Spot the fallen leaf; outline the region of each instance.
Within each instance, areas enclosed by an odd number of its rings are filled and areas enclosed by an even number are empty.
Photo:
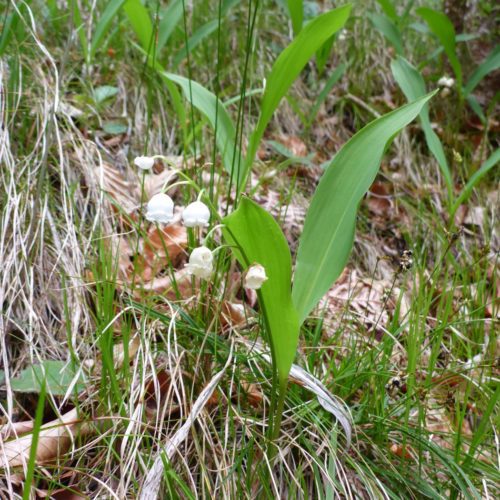
[[[225,301],[222,304],[219,318],[221,326],[223,332],[246,323],[245,310],[243,304],[236,303],[232,303]]]
[[[185,299],[191,296],[193,293],[191,281],[191,275],[189,275],[185,269],[181,269],[174,272],[175,284],[170,275],[155,278],[150,281],[138,284],[134,291],[134,295],[137,299],[142,297],[142,292],[152,292],[152,293],[165,295],[165,297],[171,300],[175,300],[177,297],[175,286],[176,286],[181,298]]]
[[[2,441],[14,436],[17,437],[21,434],[33,431],[34,421],[30,420],[31,421],[24,421],[16,422],[5,424],[0,427],[0,439]]]
[[[392,454],[397,456],[401,458],[410,459],[412,459],[412,455],[408,452],[409,448],[408,446],[403,447],[403,446],[399,444],[393,443],[389,448],[389,450]]]
[[[137,176],[130,175],[128,178],[126,173],[121,171],[106,162],[100,166],[94,168],[94,174],[100,188],[107,193],[126,214],[130,214],[136,211],[138,207],[140,185]],[[114,207],[116,211],[119,211],[117,207]]]
[[[38,442],[36,454],[36,464],[39,465],[49,462],[63,455],[69,448],[74,440],[76,435],[83,436],[91,433],[91,427],[88,423],[78,420],[78,413],[76,408],[61,416],[61,418],[52,421],[42,426],[38,438]],[[29,434],[19,438],[9,441],[0,444],[0,468],[8,468],[20,467],[28,463],[33,435]]]
[[[284,146],[291,152],[293,156],[299,157],[303,157],[307,156],[307,148],[304,142],[298,137],[293,135],[289,136],[282,135],[279,139],[279,142]]]
[[[178,223],[168,225],[163,228],[155,227],[151,227],[148,233],[148,237],[144,244],[144,255],[146,262],[153,270],[157,269],[159,264],[163,268],[167,267],[169,262],[175,267],[177,267],[181,259],[186,254],[185,250],[187,247],[187,233],[186,228],[182,225]]]
[[[255,408],[259,407],[261,404],[263,399],[263,395],[261,389],[257,385],[252,383],[248,383],[244,381],[241,381],[240,386],[245,394],[245,396],[249,404]]]
[[[380,182],[376,182],[372,184],[367,195],[367,204],[370,211],[376,215],[383,217],[392,217],[393,213],[393,202],[387,186],[385,183]]]

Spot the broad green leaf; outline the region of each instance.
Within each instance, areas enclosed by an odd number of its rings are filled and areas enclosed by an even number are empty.
[[[285,237],[278,224],[268,212],[257,204],[244,196],[235,212],[223,219],[224,226],[223,231],[224,237],[229,244],[236,247],[235,255],[241,266],[245,269],[253,263],[258,263],[264,266],[268,278],[259,291],[259,303],[264,315],[273,354],[281,383],[286,380],[295,356],[299,333],[299,325],[296,311],[293,305],[291,295],[291,260],[290,251]]]
[[[71,365],[64,361],[52,360],[45,360],[42,365],[33,365],[25,369],[15,378],[11,379],[11,386],[13,391],[32,393],[38,393],[42,387],[44,379],[46,380],[46,389],[48,393],[59,396],[64,396],[74,380],[76,374]],[[79,376],[76,386],[77,391],[84,389],[83,379]],[[3,372],[0,371],[0,379],[3,379]]]
[[[500,68],[500,45],[497,45],[491,52],[482,64],[479,65],[471,76],[465,87],[464,92],[465,96],[471,93],[484,77],[491,72],[496,70]]]
[[[234,178],[239,179],[238,174],[241,160],[239,150],[235,145],[236,137],[236,132],[232,120],[221,102],[214,94],[198,83],[181,76],[170,73],[163,72],[162,74],[171,81],[177,83],[181,88],[186,99],[208,119],[214,129],[217,123],[217,135],[216,140],[219,151],[223,159],[224,165],[227,171],[231,174],[234,167]]]
[[[409,102],[415,101],[426,94],[425,82],[420,72],[405,59],[399,56],[396,60],[392,61],[391,66],[393,76],[405,95]],[[421,123],[429,149],[436,159],[446,182],[450,197],[453,189],[453,181],[443,147],[441,141],[432,128],[429,116],[429,109],[426,103],[420,113],[420,119]]]
[[[97,50],[101,45],[102,39],[108,30],[110,24],[117,14],[121,7],[122,7],[126,0],[112,0],[108,2],[103,12],[100,16],[96,25],[92,39],[89,56],[91,60],[95,54]]]
[[[140,0],[126,0],[123,6],[123,8],[127,16],[129,21],[137,36],[142,47],[147,51],[153,41],[152,39],[153,35],[153,26],[147,8],[142,4]]]
[[[498,149],[492,153],[492,154],[471,177],[456,200],[451,210],[451,213],[454,214],[460,205],[469,198],[474,188],[481,179],[494,167],[499,165],[500,161],[500,149]]]
[[[375,28],[381,32],[384,36],[394,47],[399,55],[402,55],[404,51],[403,46],[403,42],[400,31],[394,23],[386,16],[375,13],[371,13],[369,17]]]
[[[290,16],[292,22],[292,26],[295,37],[300,32],[302,28],[304,11],[303,4],[303,0],[287,0],[287,5]]]
[[[93,93],[94,95],[94,99],[97,103],[101,103],[106,100],[110,98],[115,96],[118,92],[118,88],[113,86],[105,85],[95,88]]]
[[[267,79],[266,87],[261,104],[261,111],[258,123],[250,138],[248,151],[243,170],[238,187],[241,189],[245,184],[262,136],[274,112],[294,81],[312,56],[331,36],[343,27],[349,16],[351,9],[351,5],[346,5],[320,15],[305,26],[298,35],[291,43],[279,56],[275,62]]]
[[[462,89],[462,72],[461,65],[456,54],[456,36],[454,27],[448,16],[441,12],[430,9],[430,8],[423,7],[416,10],[418,14],[426,21],[431,31],[437,36],[441,43],[452,67],[456,77],[458,89]]]
[[[312,199],[306,218],[298,249],[292,295],[301,323],[338,277],[346,264],[353,242],[357,209],[360,201],[376,177],[381,159],[388,144],[398,132],[413,120],[420,112],[433,93],[404,106],[373,121],[352,137],[335,156],[323,175]]]
[[[110,121],[103,124],[103,131],[111,135],[117,135],[122,134],[127,132],[128,128],[127,124],[119,122],[114,121]]]

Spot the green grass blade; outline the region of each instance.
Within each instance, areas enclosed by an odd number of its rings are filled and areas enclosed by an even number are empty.
[[[415,101],[426,94],[425,82],[420,72],[405,59],[399,56],[396,60],[392,61],[391,66],[393,76],[405,95],[409,102]],[[441,141],[432,128],[429,116],[429,110],[428,105],[425,105],[420,113],[420,119],[421,123],[429,149],[436,159],[443,175],[447,186],[449,196],[452,196],[453,186],[453,180]]]
[[[183,13],[182,0],[173,0],[164,11],[160,22],[158,30],[157,51],[160,51],[164,47],[179,24]]]
[[[376,177],[381,159],[388,144],[394,136],[420,113],[423,107],[434,94],[430,94],[381,117],[366,126],[346,143],[333,159],[323,175],[311,202],[306,218],[303,232],[300,239],[292,295],[301,323],[338,277],[346,264],[353,242],[358,204]]]
[[[320,108],[322,103],[325,101],[333,87],[343,76],[348,66],[349,65],[345,63],[341,63],[331,74],[317,98],[309,114],[309,117],[306,128],[309,129],[315,119]]]
[[[222,220],[225,225],[223,232],[224,237],[229,244],[238,247],[235,251],[235,256],[244,269],[255,262],[264,266],[268,279],[262,286],[258,293],[259,297],[259,303],[263,311],[273,356],[281,383],[286,381],[295,356],[299,333],[299,327],[297,313],[293,305],[291,295],[291,255],[286,239],[274,218],[265,210],[257,204],[243,196],[237,210]]]
[[[292,22],[292,26],[295,37],[301,31],[303,23],[303,15],[304,11],[303,6],[303,0],[287,0],[287,5],[290,16]]]
[[[396,25],[386,16],[375,13],[370,13],[369,18],[376,29],[381,32],[384,37],[393,45],[396,50],[397,54],[402,55],[404,52],[403,46],[403,42],[400,31]]]
[[[225,168],[230,174],[233,167],[233,157],[235,149],[236,131],[233,123],[222,103],[215,95],[197,82],[191,81],[191,90],[190,88],[190,79],[171,73],[162,73],[165,77],[179,85],[183,92],[186,99],[190,101],[192,95],[192,105],[202,113],[209,121],[211,125],[215,128],[217,120],[217,145],[222,157]],[[240,153],[236,147],[236,155],[235,167],[238,168],[241,162],[238,160]]]
[[[478,116],[484,126],[487,124],[487,120],[485,115],[477,99],[473,94],[469,94],[466,99],[469,106],[474,113]]]
[[[36,454],[38,446],[39,438],[43,420],[46,395],[46,386],[44,381],[42,381],[41,389],[38,398],[33,429],[26,474],[23,495],[23,500],[29,500],[31,497],[32,488],[35,484],[34,475],[36,464]]]
[[[172,68],[177,68],[182,61],[187,57],[188,51],[188,47],[190,53],[206,38],[212,34],[218,27],[218,21],[219,20],[215,19],[206,23],[202,26],[188,39],[187,44],[182,47],[175,55],[172,64]]]
[[[92,41],[89,56],[91,60],[100,46],[101,46],[102,40],[104,36],[108,30],[110,24],[117,14],[119,10],[125,2],[125,0],[111,0],[107,5],[99,19],[92,37]]]
[[[239,186],[240,190],[246,183],[247,177],[263,134],[274,112],[292,84],[309,60],[315,53],[332,35],[343,27],[349,16],[351,9],[351,4],[333,10],[319,16],[305,26],[291,44],[283,51],[275,62],[267,79],[265,92],[262,100],[260,117],[254,132],[250,138],[247,156],[242,174],[239,178]]]
[[[141,2],[140,0],[126,0],[123,6],[123,8],[137,36],[142,47],[146,50],[149,48],[153,34],[153,26],[147,9]]]
[[[430,29],[437,37],[441,43],[455,74],[457,82],[457,87],[461,92],[462,84],[462,68],[456,53],[456,36],[454,26],[448,17],[444,13],[425,7],[417,9],[417,14],[421,16],[426,22]]]
[[[452,208],[451,213],[454,214],[460,205],[469,198],[474,188],[483,177],[494,167],[499,165],[500,161],[500,149],[498,149],[492,153],[492,154],[482,165],[471,177],[463,189],[461,193],[454,203]]]
[[[398,15],[394,5],[390,0],[377,0],[377,1],[388,18],[395,23],[396,23],[398,19]]]
[[[468,96],[475,88],[485,76],[494,71],[500,68],[500,45],[497,45],[490,53],[483,63],[479,65],[471,76],[465,87],[464,92],[465,96]]]

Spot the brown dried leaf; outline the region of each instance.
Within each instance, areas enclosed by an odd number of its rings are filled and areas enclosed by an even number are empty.
[[[386,183],[376,182],[371,186],[367,196],[367,204],[370,211],[376,215],[383,217],[393,217],[394,205]]]
[[[0,427],[0,440],[4,440],[14,436],[20,436],[18,435],[33,431],[34,421],[29,421],[14,422],[10,424],[5,424]]]
[[[144,253],[145,259],[149,266],[154,269],[158,269],[159,264],[163,268],[167,266],[169,262],[176,267],[182,259],[185,253],[187,246],[187,231],[183,225],[177,223],[166,226],[161,229],[157,227],[151,227],[148,233],[148,238],[145,242],[144,247]]]
[[[78,413],[76,408],[64,414],[60,418],[43,425],[39,434],[36,456],[36,463],[41,464],[49,462],[66,453],[74,439],[71,437],[78,433],[80,436],[88,434],[91,430],[91,426],[84,422],[78,421]],[[3,443],[0,449],[0,468],[4,469],[8,466],[12,468],[24,466],[29,459],[32,440],[32,433],[28,435]]]
[[[144,196],[147,201],[153,196],[161,192],[165,186],[170,184],[174,181],[176,177],[176,173],[170,168],[166,168],[158,174],[150,173],[145,176],[144,185]],[[175,193],[175,188],[168,192],[169,196],[173,196]]]
[[[140,185],[137,176],[127,175],[111,165],[104,162],[102,166],[94,168],[95,177],[98,181],[98,185],[122,208],[125,213],[130,214],[137,210],[140,191]]]
[[[307,156],[307,148],[305,144],[301,139],[296,136],[286,136],[282,135],[279,139],[279,142],[289,150],[294,156],[299,157],[303,157]]]
[[[327,294],[320,305],[320,309],[326,306],[327,312],[325,319],[331,330],[338,328],[340,319],[350,317],[360,323],[369,331],[376,327],[375,335],[378,340],[383,336],[384,329],[395,310],[397,301],[400,294],[400,289],[392,284],[390,280],[379,280],[370,278],[360,279],[356,271],[346,268],[335,284]],[[399,310],[400,317],[404,317],[409,311],[409,300],[403,294]],[[392,292],[390,296],[386,295],[392,287]]]
[[[219,318],[221,326],[223,332],[246,323],[245,312],[243,304],[232,303],[225,301],[222,304]]]
[[[262,392],[259,387],[255,384],[242,381],[240,385],[244,392],[249,404],[255,408],[259,407],[261,405],[263,398]]]
[[[142,297],[142,292],[149,292],[157,294],[163,294],[167,298],[174,301],[177,297],[173,281],[170,275],[156,278],[142,284],[140,289],[135,290],[134,295],[137,299]],[[184,268],[174,272],[177,288],[182,299],[189,298],[193,293],[191,282],[191,277]]]
[[[403,447],[403,446],[399,444],[393,443],[389,448],[389,450],[392,454],[397,456],[401,458],[410,459],[412,459],[412,455],[409,452],[409,447],[407,446]]]

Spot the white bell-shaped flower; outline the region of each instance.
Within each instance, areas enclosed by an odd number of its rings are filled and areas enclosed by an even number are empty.
[[[165,224],[170,222],[173,218],[174,207],[174,203],[172,199],[167,195],[163,193],[160,193],[153,196],[149,201],[147,205],[146,220],[153,222],[163,223]]]
[[[190,255],[188,264],[186,264],[186,269],[188,273],[197,277],[205,279],[208,279],[211,275],[213,271],[213,255],[211,250],[204,246],[200,246],[202,247],[195,248]]]
[[[134,164],[139,168],[143,170],[149,170],[154,166],[155,160],[153,157],[143,156],[139,156],[134,159]]]
[[[182,213],[182,217],[185,227],[207,227],[210,219],[210,211],[207,205],[206,205],[200,201],[195,201],[187,206]]]
[[[447,88],[451,88],[454,86],[455,82],[456,81],[452,78],[451,77],[449,78],[445,76],[442,76],[438,81],[438,86]]]
[[[265,269],[262,265],[258,264],[253,264],[247,271],[246,275],[244,279],[244,287],[255,290],[260,289],[262,285],[268,278],[266,274]]]

